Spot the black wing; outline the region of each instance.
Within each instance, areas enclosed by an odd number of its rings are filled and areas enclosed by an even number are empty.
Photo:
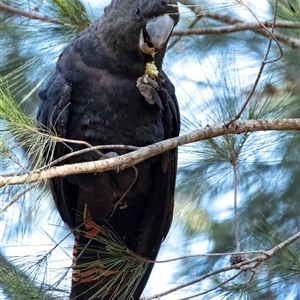
[[[39,97],[41,101],[37,115],[37,119],[40,124],[40,130],[48,134],[50,129],[51,134],[61,138],[66,138],[67,127],[69,115],[69,109],[71,102],[71,96],[72,90],[71,83],[66,80],[61,73],[57,71],[51,78],[45,90],[44,90],[39,93]],[[78,187],[63,178],[54,178],[49,181],[52,194],[57,208],[64,222],[73,228],[75,225],[74,215],[72,212],[76,207],[76,201],[78,194]],[[66,142],[57,142],[54,149],[48,149],[46,159],[48,163],[67,154]],[[61,161],[58,165],[64,164]]]

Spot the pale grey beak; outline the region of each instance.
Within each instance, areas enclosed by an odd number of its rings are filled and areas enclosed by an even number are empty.
[[[160,16],[151,20],[147,22],[145,29],[141,29],[140,36],[139,45],[141,49],[144,53],[149,54],[153,56],[162,48],[168,39],[171,33],[174,26],[174,22],[172,18],[167,14]]]

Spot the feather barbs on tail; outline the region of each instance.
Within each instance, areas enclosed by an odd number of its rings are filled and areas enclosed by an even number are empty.
[[[73,250],[72,279],[75,282],[89,283],[96,280],[101,276],[107,277],[115,274],[119,271],[104,269],[104,266],[97,254],[97,249],[90,250],[88,246],[91,244],[92,240],[99,235],[101,231],[101,227],[92,220],[87,204],[85,204],[84,209],[83,217],[84,225],[83,223],[84,232],[77,232],[75,235],[74,246]],[[87,258],[83,258],[88,262],[77,264],[77,262],[81,256],[87,256]],[[90,240],[86,243],[81,243],[82,238]],[[81,246],[84,245],[84,248],[80,249]]]
[[[75,239],[73,255],[73,260],[72,287],[70,299],[75,300],[99,299],[106,300],[118,299],[119,300],[138,299],[144,287],[146,278],[148,278],[148,273],[152,268],[153,262],[146,258],[138,255],[127,247],[119,236],[109,224],[100,226],[92,220],[88,207],[85,205],[83,211],[83,223],[75,232]]]
[[[100,226],[93,221],[89,210],[87,206],[87,204],[85,204],[84,209],[83,217],[85,229],[85,235],[83,235],[87,238],[93,238],[99,234],[101,230]]]

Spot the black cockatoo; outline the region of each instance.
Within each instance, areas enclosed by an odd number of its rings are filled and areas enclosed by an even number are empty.
[[[131,145],[140,147],[173,137],[178,136],[180,124],[178,106],[173,85],[162,70],[162,64],[169,38],[174,27],[179,19],[178,8],[175,0],[114,0],[104,9],[104,14],[63,50],[57,62],[56,69],[45,89],[38,93],[41,101],[36,119],[42,124],[41,129],[48,128],[60,138],[84,141],[92,145]],[[131,168],[102,173],[82,174],[50,179],[51,191],[61,217],[74,233],[75,237],[72,285],[70,299],[78,300],[93,299],[135,299],[139,299],[150,275],[153,264],[149,264],[145,272],[138,278],[113,280],[120,270],[106,267],[103,256],[107,262],[110,253],[105,245],[96,237],[101,237],[101,228],[109,228],[127,248],[141,256],[151,260],[155,260],[161,244],[169,229],[172,217],[177,161],[177,148],[144,161]],[[130,150],[114,147],[100,151],[91,151],[67,158],[61,164],[92,161],[123,154]],[[52,160],[87,147],[84,144],[56,142]],[[126,283],[131,281],[136,282],[132,287]],[[103,283],[107,288],[103,292]]]

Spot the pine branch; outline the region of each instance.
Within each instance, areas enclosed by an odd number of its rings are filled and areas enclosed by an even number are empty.
[[[54,300],[59,298],[50,295],[49,288],[45,285],[40,285],[33,281],[25,272],[21,271],[18,267],[13,264],[0,252],[0,274],[1,272],[0,281],[0,285],[3,289],[3,292],[11,299],[18,300],[31,299],[50,300]],[[49,292],[49,294],[46,293]]]
[[[182,37],[183,36],[197,35],[220,34],[225,34],[249,30],[253,31],[267,37],[269,37],[268,33],[262,28],[261,24],[253,22],[244,22],[238,19],[214,13],[203,14],[199,8],[194,6],[193,5],[192,9],[196,14],[198,18],[205,17],[213,19],[224,22],[231,25],[226,26],[214,27],[210,27],[198,29],[193,28],[185,30],[174,30],[172,34],[174,36]],[[43,22],[52,23],[60,25],[66,25],[64,21],[60,21],[59,19],[36,13],[29,12],[7,5],[0,3],[0,10],[12,15],[25,17],[29,19],[35,20],[39,20]],[[300,49],[300,39],[295,38],[284,35],[278,33],[274,33],[274,35],[278,41],[282,42],[288,45],[294,49]],[[275,27],[285,29],[300,29],[300,24],[290,21],[277,21]],[[272,27],[272,21],[264,21],[266,22],[261,22],[265,27],[270,28]],[[188,6],[188,1],[179,1]]]
[[[52,10],[56,13],[57,18],[54,18],[44,14],[33,12],[23,10],[19,8],[10,6],[0,2],[0,11],[4,12],[8,15],[20,17],[24,17],[31,20],[36,20],[47,23],[51,23],[59,25],[63,27],[75,27],[78,32],[82,31],[91,24],[91,19],[90,21],[88,17],[85,9],[80,0],[73,1],[69,0],[63,1],[52,1],[53,6]]]
[[[268,260],[281,250],[287,247],[300,238],[300,231],[295,234],[286,240],[271,249],[267,251],[262,251],[263,255],[260,255],[251,259],[247,259],[242,262],[207,273],[193,280],[183,284],[177,286],[164,292],[154,295],[150,297],[143,298],[143,300],[147,300],[158,299],[163,296],[167,295],[184,288],[190,286],[203,280],[211,277],[217,274],[223,273],[235,269],[239,269],[238,275],[242,274],[244,272],[249,271],[253,272],[261,263]],[[231,276],[231,280],[235,279],[237,276]],[[206,293],[210,292],[211,290],[210,288]],[[201,295],[205,294],[204,291]],[[251,280],[253,277],[251,275]],[[188,297],[184,299],[189,299]]]
[[[230,134],[238,134],[248,132],[267,131],[274,130],[278,131],[291,130],[300,130],[300,118],[294,119],[255,120],[236,121],[232,123],[227,127],[224,123],[212,125],[208,125],[204,128],[193,131],[191,133],[157,143],[146,147],[142,147],[138,150],[121,156],[96,161],[52,167],[50,169],[38,172],[34,171],[28,174],[5,176],[0,176],[0,187],[7,185],[11,185],[42,181],[51,178],[61,176],[67,176],[73,174],[79,174],[95,172],[103,172],[112,170],[116,170],[120,171],[132,166],[144,160],[174,148],[187,144],[209,139],[220,136]]]
[[[181,37],[184,36],[198,35],[219,34],[225,34],[243,31],[250,30],[265,36],[268,37],[268,35],[264,29],[263,30],[261,24],[257,23],[250,22],[248,23],[239,21],[239,22],[233,25],[222,26],[216,27],[198,28],[194,28],[185,30],[174,30],[172,35]],[[288,45],[294,49],[300,49],[300,39],[295,38],[284,35],[278,33],[274,33],[274,35],[278,41],[282,42]],[[275,27],[277,28],[300,29],[300,25],[293,22],[285,21],[277,21]],[[268,28],[272,27],[272,21],[266,21],[261,23]]]
[[[225,34],[234,32],[250,30],[254,32],[269,38],[269,33],[263,29],[261,24],[268,28],[272,28],[272,21],[267,21],[258,23],[248,22],[246,23],[239,19],[230,16],[217,13],[207,12],[209,13],[203,13],[200,5],[196,5],[193,1],[187,0],[180,0],[179,2],[191,9],[197,17],[209,18],[215,20],[228,24],[228,26],[212,27],[204,28],[200,29],[178,30],[173,30],[173,35],[178,36],[198,35],[215,34]],[[280,42],[284,43],[288,45],[294,49],[300,49],[300,39],[295,38],[285,35],[278,33],[274,33],[274,37]],[[289,21],[276,21],[276,28],[282,28],[299,29],[300,24],[295,22]]]
[[[239,21],[232,25],[215,27],[197,28],[188,29],[184,30],[178,30],[178,29],[173,31],[173,35],[178,36],[200,35],[209,34],[217,34],[230,33],[248,30],[254,31],[258,30],[262,30],[261,24],[268,28],[271,28],[273,23],[272,21],[267,21],[259,23],[255,22],[245,22]],[[296,29],[300,29],[300,25],[294,22],[288,21],[276,21],[275,28]]]
[[[16,16],[21,16],[25,17],[29,19],[35,20],[39,20],[45,22],[53,23],[62,25],[64,23],[56,19],[51,18],[48,16],[36,13],[29,12],[10,6],[3,3],[0,3],[0,10],[9,14]]]

